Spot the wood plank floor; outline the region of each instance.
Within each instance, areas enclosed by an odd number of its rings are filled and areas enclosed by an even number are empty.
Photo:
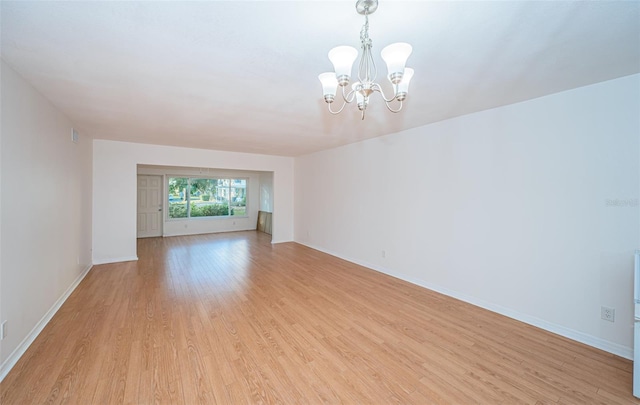
[[[252,231],[226,234],[144,239],[138,241],[139,261],[95,266],[0,385],[0,404],[141,404],[164,403],[187,404],[300,403],[431,404],[639,404],[632,396],[632,362],[293,243],[270,245],[270,236]]]

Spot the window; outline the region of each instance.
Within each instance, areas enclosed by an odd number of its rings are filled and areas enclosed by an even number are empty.
[[[169,219],[230,216],[246,216],[246,193],[247,179],[190,178],[183,177],[168,177],[168,187]]]

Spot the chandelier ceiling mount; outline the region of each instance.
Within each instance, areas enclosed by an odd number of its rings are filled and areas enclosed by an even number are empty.
[[[368,14],[372,14],[377,10],[378,4],[378,0],[358,0],[356,4],[356,9],[359,14],[363,15]]]

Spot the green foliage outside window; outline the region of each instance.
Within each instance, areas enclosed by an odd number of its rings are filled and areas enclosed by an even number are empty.
[[[229,215],[229,206],[225,204],[216,204],[199,206],[194,203],[191,203],[191,210],[190,217],[198,217],[221,216],[225,216]],[[233,208],[232,211],[231,215],[233,215]]]
[[[204,217],[235,216],[246,216],[246,179],[226,179],[169,177],[168,181],[169,219],[183,218]]]

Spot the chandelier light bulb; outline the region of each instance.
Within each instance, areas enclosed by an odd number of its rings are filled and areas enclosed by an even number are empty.
[[[394,43],[384,48],[381,52],[381,56],[387,65],[388,71],[388,79],[394,84],[398,84],[402,79],[406,62],[412,51],[412,47],[407,43]]]
[[[324,100],[328,103],[332,103],[335,97],[337,91],[338,83],[336,76],[334,72],[327,72],[319,75],[318,78],[322,84]]]
[[[396,100],[401,101],[405,100],[408,94],[408,90],[409,84],[414,74],[414,70],[411,68],[405,68],[403,77],[401,82],[397,84]]]
[[[329,51],[328,56],[334,67],[336,78],[340,86],[345,86],[349,83],[353,64],[358,55],[358,51],[354,48],[350,46],[338,46]]]
[[[361,111],[365,110],[368,104],[368,96],[367,92],[363,86],[363,83],[357,82],[352,85],[352,89],[355,94],[358,109]]]

